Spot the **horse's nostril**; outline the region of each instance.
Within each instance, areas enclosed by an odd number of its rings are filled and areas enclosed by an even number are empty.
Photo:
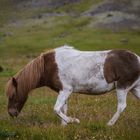
[[[8,112],[11,117],[14,117],[13,113],[9,111]]]
[[[15,115],[17,118],[18,114],[18,111],[15,111],[14,113],[14,117]]]
[[[17,110],[13,109],[9,109],[8,112],[10,116],[15,117],[13,116],[17,117],[19,113],[18,112]]]

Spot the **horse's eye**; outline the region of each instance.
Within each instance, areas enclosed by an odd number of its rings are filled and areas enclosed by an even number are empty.
[[[8,98],[11,100],[13,100],[15,98],[15,94],[14,94]]]
[[[13,96],[9,96],[9,100],[12,100]]]

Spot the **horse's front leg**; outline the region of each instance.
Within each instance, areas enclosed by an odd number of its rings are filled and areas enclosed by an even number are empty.
[[[64,113],[62,110],[63,110],[63,107],[66,103],[68,99],[68,98],[72,92],[70,91],[72,90],[63,90],[61,91],[60,91],[58,96],[57,99],[55,106],[54,105],[54,110],[60,118],[64,121],[65,121],[65,124],[70,123],[77,122],[75,123],[80,123],[80,121],[76,118],[69,117],[65,114]]]

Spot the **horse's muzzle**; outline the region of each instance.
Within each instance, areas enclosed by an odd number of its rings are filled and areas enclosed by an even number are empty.
[[[11,117],[17,117],[19,113],[18,110],[14,109],[9,109],[8,112]]]

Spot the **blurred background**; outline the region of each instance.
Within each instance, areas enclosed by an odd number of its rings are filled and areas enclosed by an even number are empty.
[[[113,128],[107,128],[106,123],[116,110],[116,98],[115,94],[105,95],[99,97],[95,96],[94,97],[82,95],[73,95],[70,101],[70,114],[79,117],[82,123],[79,126],[71,125],[65,129],[60,127],[60,122],[56,115],[53,112],[53,106],[56,99],[56,95],[51,89],[43,88],[35,91],[29,95],[31,95],[23,111],[16,122],[10,119],[7,113],[7,100],[4,92],[4,88],[7,80],[28,63],[42,52],[67,44],[81,50],[90,50],[94,51],[98,50],[119,49],[128,49],[135,52],[140,56],[140,0],[0,0],[0,107],[1,105],[0,114],[0,138],[4,136],[9,138],[13,137],[9,132],[19,133],[14,139],[48,139],[53,140],[57,139],[76,140],[89,140],[94,139],[109,140],[113,139],[122,140],[126,139],[129,140],[135,140],[140,139],[140,117],[139,102],[130,95],[128,98],[128,109]]]
[[[44,50],[46,50],[49,48],[55,48],[60,46],[66,43],[82,50],[101,50],[117,48],[124,48],[133,50],[138,52],[139,45],[140,25],[140,0],[75,0],[0,0],[0,56],[11,55],[15,55],[15,53],[22,55],[37,55]]]

